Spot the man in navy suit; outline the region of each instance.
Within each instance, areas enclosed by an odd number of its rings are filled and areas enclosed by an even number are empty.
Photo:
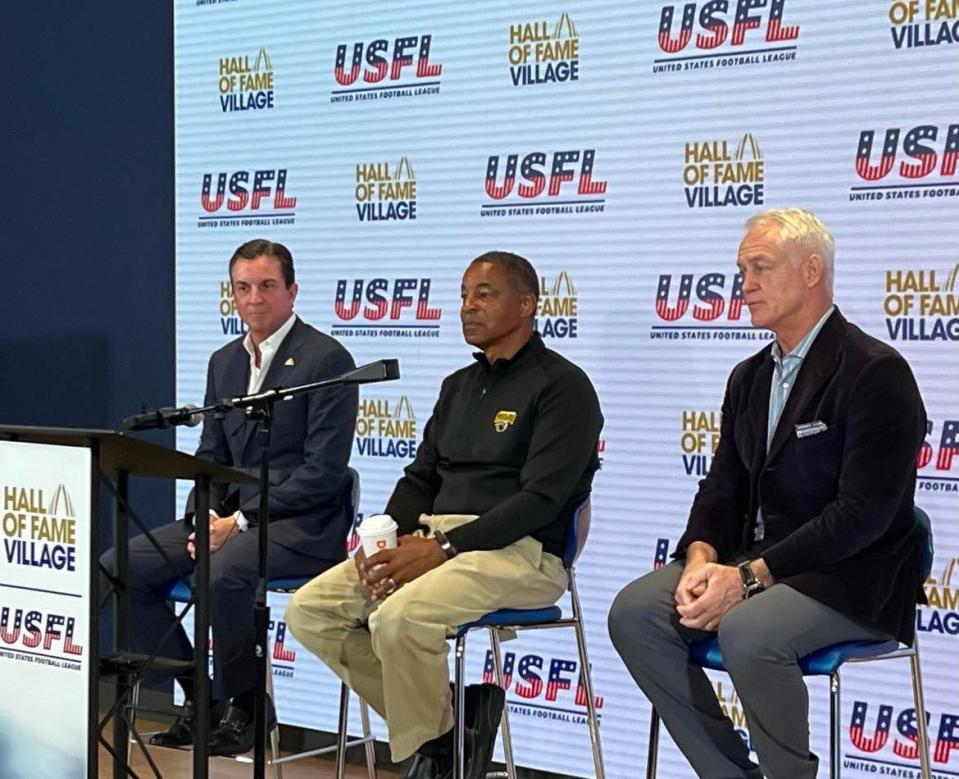
[[[855,640],[913,640],[916,599],[922,600],[919,532],[914,519],[915,459],[925,432],[925,411],[910,368],[898,352],[846,321],[832,301],[834,240],[824,225],[809,211],[790,209],[760,213],[751,219],[739,250],[738,265],[753,325],[772,330],[776,341],[733,369],[722,406],[721,440],[707,477],[701,482],[673,562],[631,583],[617,596],[608,619],[613,644],[700,778],[815,779],[819,760],[809,751],[808,698],[797,659],[833,643]],[[750,762],[748,749],[723,713],[705,673],[689,661],[688,644],[716,632],[725,663],[741,701],[760,767]]]
[[[269,493],[269,571],[276,577],[316,575],[345,558],[345,538],[351,518],[348,508],[349,477],[348,468],[357,408],[356,387],[338,387],[302,394],[276,405],[271,437],[270,468],[281,476]],[[209,360],[205,404],[278,386],[296,386],[339,375],[355,367],[351,356],[340,343],[301,321],[292,311],[297,294],[292,256],[284,245],[256,239],[239,246],[230,261],[229,269],[237,309],[249,332],[216,351]],[[250,750],[253,742],[254,610],[258,552],[259,491],[256,485],[213,485],[211,489],[210,536],[210,601],[216,678],[222,699],[215,709],[223,714],[210,737],[210,754],[236,754]],[[185,518],[151,533],[172,561],[168,563],[144,535],[129,544],[131,639],[135,650],[153,651],[174,623],[173,612],[161,593],[172,579],[190,574],[194,565],[194,521],[191,496]],[[260,461],[255,422],[237,409],[205,418],[197,457],[240,468],[258,468]],[[152,737],[152,743],[168,747],[192,744],[193,680],[180,678],[187,702],[183,713],[169,729]],[[159,654],[179,659],[192,658],[192,648],[182,627],[176,627]],[[112,550],[102,558],[106,571],[113,571]]]

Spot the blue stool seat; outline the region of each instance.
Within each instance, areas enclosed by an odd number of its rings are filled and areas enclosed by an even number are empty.
[[[822,648],[802,658],[799,664],[803,675],[832,675],[845,661],[880,656],[896,651],[901,646],[894,640],[878,642],[857,641],[841,643]],[[710,637],[694,643],[690,646],[690,657],[697,665],[717,671],[726,671],[717,638]]]
[[[168,584],[164,592],[165,598],[170,601],[187,603],[191,597],[191,592],[189,584],[185,580],[177,579]],[[285,591],[294,590],[309,582],[314,577],[284,577],[268,580],[267,589],[273,591]]]
[[[503,627],[529,625],[546,622],[554,622],[562,618],[562,609],[556,605],[544,608],[536,609],[503,609],[488,613],[476,621],[459,626],[456,635],[458,637],[475,628],[488,627]]]

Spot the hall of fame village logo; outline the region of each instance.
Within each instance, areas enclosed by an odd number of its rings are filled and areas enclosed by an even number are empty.
[[[577,291],[569,274],[564,270],[559,272],[552,282],[545,276],[540,276],[540,291],[534,327],[545,338],[568,338],[573,339],[578,337]]]
[[[955,177],[959,158],[959,122],[947,125],[924,124],[913,127],[893,127],[878,131],[868,129],[860,132],[855,158],[855,171],[860,180],[868,183],[850,186],[849,201],[869,201],[959,197],[959,178]],[[902,156],[900,160],[900,139]]]
[[[924,584],[924,590],[929,604],[917,609],[916,628],[918,632],[942,634],[955,637],[959,635],[959,568],[959,558],[951,557],[944,562],[939,569],[932,572]]]
[[[928,439],[924,441],[917,456],[916,464],[917,470],[917,491],[928,492],[942,492],[959,493],[959,437],[959,419],[943,419],[939,425],[935,419],[928,419],[926,423],[926,434],[932,442]]]
[[[245,55],[220,58],[218,64],[218,88],[221,111],[225,113],[253,110],[268,110],[274,108],[274,70],[271,58],[266,49],[262,48],[252,57]]]
[[[295,224],[297,197],[287,194],[288,168],[223,171],[203,173],[200,194],[200,203],[202,211],[197,218],[197,228],[209,229],[229,227],[282,226]]]
[[[338,279],[333,310],[338,321],[331,326],[331,335],[339,337],[439,338],[442,309],[430,305],[431,278],[408,278]]]
[[[5,485],[3,491],[3,512],[2,529],[4,540],[4,560],[10,565],[40,568],[70,572],[76,572],[76,512],[71,498],[65,486],[61,484],[53,491],[49,504],[44,490],[37,487]]]
[[[331,103],[369,101],[405,97],[424,97],[439,94],[441,84],[442,64],[430,62],[432,34],[397,37],[392,40],[381,38],[368,42],[342,43],[337,45],[333,74],[336,86],[331,90],[330,99]]]
[[[228,279],[219,283],[219,303],[218,310],[220,323],[223,335],[242,336],[246,334],[247,328],[237,312],[232,282]]]
[[[481,206],[480,215],[484,217],[508,217],[577,214],[593,214],[605,211],[607,181],[593,178],[597,154],[595,149],[574,149],[549,153],[542,151],[489,156],[486,165],[485,190],[488,201]]]
[[[66,485],[60,484],[51,492],[34,485],[15,485],[5,484],[3,488],[3,512],[1,529],[3,537],[3,564],[11,568],[45,569],[67,575],[76,572],[77,546],[76,510]],[[37,663],[80,671],[79,657],[84,653],[77,632],[77,615],[0,604],[0,656],[23,662]]]
[[[406,156],[401,156],[395,165],[387,161],[380,162],[360,163],[355,164],[354,197],[357,217],[360,222],[411,221],[416,219],[417,195],[417,180],[411,163]]]
[[[714,410],[683,410],[681,414],[680,443],[684,473],[688,476],[702,477],[707,474],[713,457],[719,445],[721,426],[721,412]]]
[[[355,444],[357,453],[361,456],[398,459],[411,459],[415,457],[417,445],[417,429],[415,413],[410,399],[406,396],[400,396],[394,400],[386,398],[360,398],[355,429]]]
[[[725,140],[687,142],[684,147],[684,165],[682,176],[687,206],[691,208],[707,208],[733,206],[755,206],[764,204],[764,181],[765,173],[763,155],[754,136],[747,132],[735,144],[735,151],[731,153],[729,141]]]
[[[509,29],[509,40],[508,59],[513,87],[577,81],[579,77],[579,37],[570,15],[564,12],[553,26],[547,21],[535,21],[511,25]]]
[[[958,263],[950,269],[919,268],[887,270],[885,274],[885,296],[883,300],[883,310],[889,338],[894,341],[959,341],[959,293],[956,288],[959,267]]]
[[[959,0],[896,0],[889,5],[888,16],[891,25],[890,30],[893,44],[897,50],[953,44],[959,43]]]
[[[502,656],[503,682],[510,714],[535,719],[586,725],[587,696],[579,661],[571,657],[549,656],[534,653],[522,654],[507,650]],[[491,649],[486,651],[483,678],[484,683],[496,683],[495,665]],[[595,695],[594,700],[598,719],[602,718],[603,696]]]
[[[742,273],[708,272],[699,276],[688,273],[679,275],[663,274],[659,276],[655,298],[655,312],[661,324],[651,325],[650,338],[660,340],[744,340],[767,341],[774,338],[772,332],[754,328],[749,324],[740,324],[745,302]],[[694,288],[696,302],[692,302]]]
[[[724,69],[755,65],[773,65],[796,60],[799,46],[791,42],[799,38],[800,26],[784,23],[785,0],[737,0],[732,10],[730,0],[710,0],[703,3],[689,2],[684,4],[680,15],[678,3],[662,6],[657,37],[660,50],[666,55],[653,60],[653,73],[714,69]]]

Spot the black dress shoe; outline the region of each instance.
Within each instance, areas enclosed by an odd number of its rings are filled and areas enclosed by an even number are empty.
[[[193,724],[195,716],[193,701],[187,700],[184,705],[181,713],[167,730],[153,734],[150,738],[149,743],[157,746],[179,748],[193,745]],[[210,715],[211,730],[223,713],[223,704],[217,703],[211,706]]]
[[[403,779],[451,779],[452,775],[452,766],[445,767],[445,770],[441,767],[438,761],[432,757],[416,752],[402,775]]]
[[[465,769],[466,779],[484,779],[489,768],[505,702],[505,691],[496,684],[469,685],[466,691],[466,727],[465,742],[466,754]]]
[[[208,755],[213,756],[233,756],[248,752],[253,749],[254,744],[255,718],[249,713],[237,706],[231,704],[210,736]],[[276,727],[277,722],[275,710],[271,699],[267,696],[267,732]]]

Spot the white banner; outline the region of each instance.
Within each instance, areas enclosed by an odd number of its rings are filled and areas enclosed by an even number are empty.
[[[4,441],[0,443],[0,469],[3,493],[2,520],[3,554],[0,558],[0,775],[6,779],[83,779],[87,774],[89,721],[89,640],[91,519],[90,514],[91,450],[84,448]]]
[[[380,512],[402,468],[413,456],[444,375],[472,361],[458,322],[460,276],[471,258],[493,248],[527,255],[542,277],[538,327],[549,345],[584,367],[597,387],[606,421],[593,500],[593,534],[578,566],[609,777],[633,778],[645,762],[649,707],[608,642],[605,616],[616,592],[672,550],[717,440],[722,393],[730,369],[771,337],[750,327],[734,259],[745,219],[763,207],[802,206],[816,211],[836,235],[836,300],[846,317],[903,352],[916,373],[930,419],[916,496],[936,528],[937,559],[919,622],[935,771],[959,776],[959,683],[954,672],[959,633],[959,378],[959,250],[958,6],[953,2],[742,0],[726,3],[632,2],[371,2],[361,12],[325,3],[180,0],[176,3],[177,402],[200,401],[209,353],[243,331],[232,305],[226,263],[237,245],[256,236],[284,242],[296,258],[300,316],[344,342],[359,364],[379,357],[399,357],[402,380],[362,389],[352,464],[362,475],[364,514]],[[559,632],[509,643],[515,668],[509,693],[518,761],[524,765],[582,777],[593,776],[573,643]],[[908,667],[898,661],[846,670],[842,715],[844,776],[914,770],[917,762],[910,748]],[[330,729],[320,676],[298,671],[278,702],[283,720]],[[823,684],[813,680],[811,731],[826,776],[828,706]],[[686,779],[690,770],[663,734],[660,777]],[[727,680],[717,675],[717,691],[740,729],[743,716]],[[473,639],[472,679],[483,672],[485,643]],[[177,445],[192,452],[199,432],[183,430]]]

